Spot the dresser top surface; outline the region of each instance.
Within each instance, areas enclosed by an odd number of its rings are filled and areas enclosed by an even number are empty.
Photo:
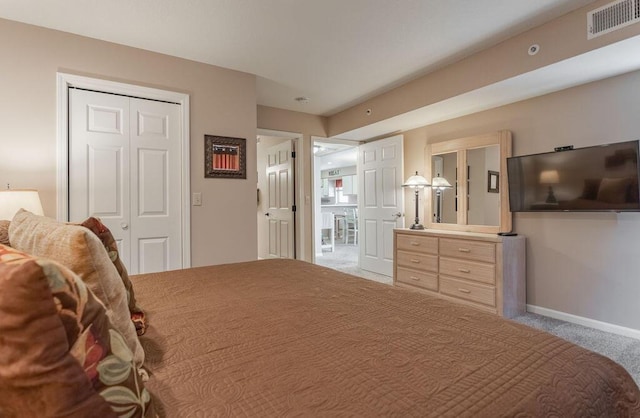
[[[468,239],[491,242],[505,242],[511,240],[523,240],[526,238],[522,235],[510,236],[500,236],[496,234],[469,232],[458,231],[438,230],[431,229],[419,230],[413,230],[406,228],[396,228],[393,233],[399,233],[420,236],[427,236],[447,238]]]

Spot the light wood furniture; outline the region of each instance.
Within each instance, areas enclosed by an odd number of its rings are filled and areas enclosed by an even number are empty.
[[[468,305],[506,317],[512,317],[525,312],[526,300],[525,261],[525,236],[500,236],[493,234],[435,230],[423,230],[395,229],[394,234],[394,285],[409,288]]]

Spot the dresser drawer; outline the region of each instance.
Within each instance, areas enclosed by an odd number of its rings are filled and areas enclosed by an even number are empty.
[[[426,289],[436,291],[438,290],[438,283],[437,274],[433,273],[421,272],[404,268],[398,267],[396,280],[399,282]]]
[[[434,237],[421,236],[405,234],[397,234],[396,239],[397,249],[400,250],[419,252],[430,254],[438,254],[438,239]]]
[[[483,263],[459,259],[440,257],[439,273],[493,285],[495,284],[495,264]]]
[[[437,273],[438,269],[438,257],[434,255],[418,253],[412,253],[401,251],[397,251],[397,262],[398,266],[407,267],[413,269],[424,271],[428,271],[432,272]]]
[[[495,263],[496,259],[495,254],[495,244],[493,243],[466,240],[442,238],[440,241],[440,256],[468,259],[491,263]]]
[[[441,275],[439,283],[440,285],[440,292],[443,294],[479,303],[493,307],[496,307],[496,302],[495,287],[453,278],[445,277]]]

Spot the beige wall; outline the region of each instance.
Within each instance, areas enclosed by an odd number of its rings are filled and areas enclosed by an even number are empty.
[[[527,237],[527,303],[580,316],[640,330],[640,213],[516,213],[514,217],[514,231]],[[640,139],[640,71],[639,71],[487,111],[405,132],[405,178],[417,170],[424,171],[424,151],[426,144],[505,129],[512,131],[514,155],[552,151],[555,146],[571,144],[577,147]]]
[[[56,72],[65,72],[185,93],[190,95],[191,113],[191,192],[202,192],[203,206],[192,208],[191,224],[192,262],[194,266],[255,259],[257,254],[255,214],[256,160],[256,105],[255,76],[243,73],[51,30],[0,19],[0,54],[2,61],[0,84],[0,156],[0,184],[10,183],[15,188],[39,188],[46,216],[56,217]],[[204,134],[247,138],[247,180],[204,179]]]
[[[312,242],[312,229],[313,225],[312,210],[313,201],[312,190],[311,159],[313,154],[311,150],[311,137],[326,137],[326,118],[300,112],[296,112],[264,106],[258,106],[257,113],[257,124],[258,128],[302,134],[302,141],[299,141],[297,152],[298,158],[302,158],[303,172],[297,176],[299,181],[303,181],[305,193],[302,197],[298,196],[298,201],[304,212],[304,223],[302,227],[305,236],[302,253],[297,258],[312,262],[313,257]]]
[[[611,0],[599,0],[589,5],[511,38],[491,48],[486,49],[454,63],[329,117],[328,134],[333,136],[426,106],[564,60],[640,34],[640,24],[631,25],[592,40],[587,40],[586,12],[611,2]],[[533,44],[539,44],[540,52],[534,56],[528,56],[528,47]],[[366,116],[365,109],[372,109],[372,115]]]

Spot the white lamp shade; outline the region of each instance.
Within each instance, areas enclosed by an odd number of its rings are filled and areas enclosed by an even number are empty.
[[[406,182],[402,185],[403,187],[416,188],[422,188],[430,186],[430,185],[427,179],[422,176],[418,175],[417,171],[416,170],[416,174],[408,178]]]
[[[545,170],[540,173],[540,175],[539,180],[541,184],[554,184],[559,183],[559,174],[557,170]]]
[[[431,184],[433,188],[437,188],[441,189],[446,188],[450,188],[453,186],[444,178],[439,176],[432,178],[432,184]]]
[[[19,189],[11,189],[7,190],[0,190],[0,220],[12,220],[14,216],[21,208],[31,212],[37,215],[44,215],[43,210],[37,190]]]

